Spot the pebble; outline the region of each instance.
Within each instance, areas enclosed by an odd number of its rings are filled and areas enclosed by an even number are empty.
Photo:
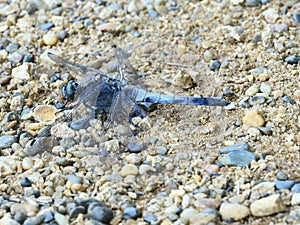
[[[20,213],[16,213],[14,216],[14,220],[22,224],[23,224],[27,217],[26,214],[22,213],[24,212],[18,212]],[[1,221],[0,223],[1,225]]]
[[[262,134],[267,135],[271,135],[273,131],[273,127],[269,126],[264,127],[260,126],[259,128],[258,126],[258,129]]]
[[[8,56],[8,60],[13,63],[17,64],[21,62],[23,60],[24,56],[23,54],[17,51],[15,52],[14,52]]]
[[[34,57],[33,54],[26,54],[23,59],[23,63],[33,62],[34,61]]]
[[[5,135],[7,136],[0,136],[0,149],[8,148],[11,147],[12,144],[17,141],[17,137],[9,135]]]
[[[246,114],[243,119],[243,124],[244,124],[251,127],[256,127],[263,126],[265,122],[263,116],[261,112],[256,109],[253,109]]]
[[[294,100],[287,96],[283,96],[285,97],[282,97],[282,100],[287,103],[291,104],[295,104],[296,102]]]
[[[255,191],[263,192],[267,192],[269,193],[274,192],[275,183],[273,182],[262,182],[258,184],[253,187],[252,189],[253,193]]]
[[[128,207],[124,209],[123,216],[125,220],[132,219],[137,219],[140,215],[140,214],[139,210],[135,207]]]
[[[31,75],[30,76],[30,71],[31,67],[30,64],[26,63],[25,63],[21,65],[12,69],[12,77],[15,79],[19,80],[23,80],[25,81],[29,79]]]
[[[127,145],[129,152],[134,153],[139,153],[145,149],[146,148],[145,144],[141,143],[133,142],[131,142]]]
[[[228,183],[228,182],[227,178],[221,175],[222,176],[219,176],[212,180],[212,184],[216,187],[221,189],[225,189]]]
[[[156,221],[157,221],[157,217],[155,215],[151,214],[146,214],[143,218],[145,222],[151,223],[151,224]]]
[[[293,206],[296,205],[300,205],[300,193],[293,193],[291,201],[291,203]]]
[[[238,142],[238,143],[228,146],[225,147],[220,150],[221,155],[222,154],[227,153],[234,151],[238,151],[242,150],[247,151],[249,146],[248,145],[246,142]]]
[[[207,224],[214,224],[219,221],[218,220],[219,215],[218,211],[211,209],[206,209],[201,212],[194,215],[193,214],[190,220],[190,225]]]
[[[50,22],[48,23],[43,24],[40,26],[41,30],[45,31],[49,30],[55,26],[53,23]]]
[[[266,22],[271,23],[271,24],[275,23],[279,16],[277,9],[271,8],[267,8],[262,14],[265,18]]]
[[[287,64],[297,65],[299,60],[300,60],[300,55],[291,55],[293,56],[289,56],[285,58],[285,62],[289,63]]]
[[[293,180],[286,180],[282,181],[278,180],[275,180],[275,186],[277,190],[287,189],[291,189],[292,187],[295,183],[295,181]]]
[[[256,6],[260,4],[260,0],[246,0],[246,6],[251,7],[252,7]]]
[[[205,62],[209,62],[213,59],[213,55],[210,51],[206,50],[203,55],[203,58]]]
[[[43,41],[45,45],[52,46],[56,45],[59,39],[57,35],[53,33],[50,32],[50,33],[45,34],[43,37]]]
[[[5,216],[3,216],[0,220],[0,225],[20,225],[20,223],[19,223],[5,214]]]
[[[23,225],[38,225],[42,223],[44,219],[43,216],[33,216],[35,217],[28,218],[24,221]],[[63,224],[58,224],[61,225]]]
[[[32,183],[27,177],[24,177],[21,181],[20,183],[22,187],[29,187],[33,184]]]
[[[295,22],[300,23],[300,14],[299,13],[295,13],[293,16],[294,21],[297,21]]]
[[[261,216],[266,216],[281,212],[284,212],[286,209],[286,207],[281,198],[280,194],[273,194],[273,195],[257,200],[252,203],[251,202],[250,208],[251,214],[254,216],[260,217]]]
[[[250,214],[250,210],[245,205],[236,203],[222,203],[220,209],[220,213],[223,219],[227,218],[231,218],[236,221],[239,220],[243,219],[249,216]]]
[[[77,218],[79,214],[85,214],[86,212],[86,208],[82,206],[77,206],[73,208],[69,211],[69,214],[70,218]]]
[[[210,65],[210,70],[214,71],[219,70],[220,66],[221,66],[221,62],[218,60],[213,60]]]
[[[191,208],[187,208],[182,211],[180,215],[180,220],[185,224],[187,224],[191,222],[191,220],[192,216],[199,213],[199,211],[195,209],[190,207]]]
[[[300,193],[300,183],[295,183],[297,184],[294,184],[291,190],[291,191],[296,193]]]
[[[10,45],[9,43],[5,49],[8,53],[12,53],[16,51],[20,48],[20,44],[18,43],[10,43]]]
[[[127,164],[123,166],[120,172],[120,175],[124,177],[130,175],[138,175],[139,171],[138,172],[138,167],[132,164]]]
[[[111,221],[113,217],[113,213],[112,210],[104,206],[98,206],[94,207],[90,215],[91,218],[103,223],[107,223],[107,224]]]
[[[249,103],[251,106],[252,106],[264,104],[266,102],[266,98],[263,96],[252,96],[251,98],[250,96]]]
[[[281,181],[283,180],[287,180],[288,179],[288,175],[285,173],[281,171],[280,171],[276,174],[276,178]]]
[[[28,170],[32,168],[33,166],[33,161],[31,157],[25,157],[22,161],[22,167],[24,170]]]
[[[238,166],[245,167],[250,165],[252,160],[255,160],[256,158],[255,154],[247,151],[241,150],[237,151],[234,151],[222,156],[221,157],[218,162],[222,165],[227,166]]]
[[[65,225],[69,224],[67,217],[57,212],[54,214],[54,218],[55,220],[58,224],[59,225]]]
[[[255,84],[251,86],[245,91],[245,95],[250,97],[258,93],[260,89],[258,85]]]

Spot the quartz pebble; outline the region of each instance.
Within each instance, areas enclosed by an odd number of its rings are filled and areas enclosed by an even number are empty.
[[[236,221],[248,217],[250,214],[250,210],[244,205],[236,203],[222,203],[220,209],[220,213],[223,219],[227,218],[231,218]]]
[[[264,198],[262,198],[251,203],[250,208],[252,215],[257,216],[265,216],[275,214],[273,213],[284,212],[286,209],[286,207],[282,200],[281,196],[279,194],[275,194]]]
[[[261,112],[255,109],[250,111],[244,116],[243,121],[244,124],[249,126],[252,127],[256,127],[263,126],[265,122],[263,116]]]
[[[56,34],[52,33],[47,33],[47,34],[43,36],[43,41],[45,45],[52,46],[56,45],[58,41],[58,36]]]

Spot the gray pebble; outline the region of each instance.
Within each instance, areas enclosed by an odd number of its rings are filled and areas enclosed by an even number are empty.
[[[287,103],[291,104],[295,104],[296,102],[294,100],[287,96],[283,96],[285,97],[282,97],[282,100]]]
[[[23,120],[29,120],[33,118],[33,114],[31,110],[29,109],[31,108],[24,108],[21,113],[21,115],[20,119]]]
[[[21,224],[23,224],[24,220],[25,221],[27,217],[25,213],[21,212],[17,212],[14,216],[14,220],[20,223]]]
[[[293,20],[297,22],[298,23],[300,23],[300,14],[299,13],[295,13],[293,16]]]
[[[7,136],[0,136],[0,149],[7,148],[9,148],[13,143],[17,141],[17,138],[15,136],[9,135],[5,135]]]
[[[287,189],[291,189],[291,188],[295,183],[295,181],[293,180],[284,180],[286,181],[275,180],[275,186],[277,190]]]
[[[74,138],[69,137],[65,137],[60,141],[60,145],[65,148],[67,149],[70,148],[75,145],[76,142],[75,142]]]
[[[151,214],[148,214],[143,217],[144,221],[145,221],[151,224],[156,221],[157,221],[157,217],[155,215]]]
[[[10,45],[9,43],[5,49],[8,53],[12,53],[16,51],[20,48],[20,44],[18,43],[10,43]]]
[[[220,151],[221,154],[228,153],[234,151],[242,151],[240,150],[247,151],[248,149],[248,144],[245,142],[239,142],[233,145],[222,148]]]
[[[153,18],[157,18],[159,15],[159,13],[152,9],[148,9],[148,14]]]
[[[285,62],[287,62],[289,64],[296,65],[300,59],[300,55],[291,55],[293,56],[289,56],[285,58]]]
[[[84,21],[84,26],[87,27],[94,24],[94,21],[90,19],[88,19]]]
[[[90,215],[91,218],[101,222],[104,223],[109,223],[113,217],[113,213],[112,210],[104,206],[96,206],[92,211]]]
[[[250,165],[252,160],[255,160],[256,157],[255,154],[247,151],[241,150],[237,151],[233,151],[223,156],[219,159],[219,163],[222,165],[227,166],[225,165],[234,166],[238,166],[245,167]]]
[[[300,193],[300,183],[295,183],[297,184],[293,185],[292,189],[291,190],[291,191],[296,193]]]
[[[88,211],[82,206],[77,206],[70,210],[69,214],[70,218],[75,218],[73,219],[78,218],[76,217],[80,214],[84,214]]]
[[[259,5],[260,1],[261,0],[246,0],[246,6],[253,7]]]
[[[12,62],[16,64],[21,62],[24,56],[22,56],[24,55],[20,53],[16,51],[17,52],[14,52],[8,56],[9,61]]]
[[[59,40],[62,41],[67,37],[67,31],[65,30],[61,30],[58,35],[59,36]]]
[[[54,27],[54,24],[50,22],[48,23],[43,24],[40,26],[41,30],[45,31],[49,30]]]
[[[211,64],[210,65],[210,70],[214,71],[219,70],[220,66],[221,66],[221,62],[218,60],[213,60]]]
[[[7,112],[9,113],[5,114],[4,118],[2,119],[1,123],[6,123],[17,120],[18,118],[17,114],[16,114],[12,112]]]
[[[137,38],[141,37],[142,35],[143,34],[139,31],[135,31],[137,32],[134,32],[134,36]]]
[[[249,103],[251,106],[252,106],[264,104],[266,102],[266,98],[263,96],[252,96],[251,98],[250,96]]]
[[[83,181],[82,178],[79,177],[73,174],[69,174],[67,175],[66,176],[66,177],[69,183],[70,182],[72,184],[74,184],[78,183],[82,184]]]
[[[24,177],[21,181],[20,183],[22,187],[29,187],[33,184],[32,183],[27,177]]]
[[[143,143],[131,142],[127,145],[127,147],[129,151],[129,152],[134,153],[139,153],[145,149],[146,147]]]
[[[23,63],[32,62],[34,61],[34,57],[33,54],[26,54],[23,59]]]
[[[262,134],[267,135],[271,135],[273,130],[273,127],[269,126],[264,127],[260,126],[259,128],[258,126],[258,129]]]
[[[91,198],[75,198],[74,201],[78,206],[82,206],[87,209],[90,204],[93,203],[97,203],[97,205],[101,205],[101,204],[97,199]]]
[[[68,221],[68,219],[63,215],[59,213],[55,213],[54,216],[56,222],[60,225],[64,225],[69,224]]]
[[[280,171],[276,174],[276,178],[279,180],[287,180],[288,176],[287,174],[281,171]]]
[[[260,91],[263,93],[270,95],[271,91],[271,87],[267,84],[266,83],[262,83],[260,86]]]
[[[28,13],[29,15],[33,15],[37,10],[38,9],[36,4],[33,2],[28,2],[26,5],[25,9]]]
[[[125,220],[132,219],[137,219],[140,215],[140,214],[139,210],[135,207],[126,207],[124,210],[123,216]]]
[[[28,218],[24,221],[23,225],[40,225],[43,221],[44,220],[43,216],[36,216]]]

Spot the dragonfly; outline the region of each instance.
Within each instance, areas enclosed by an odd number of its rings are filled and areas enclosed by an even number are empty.
[[[58,65],[74,72],[82,74],[82,80],[76,85],[72,84],[75,94],[73,103],[70,107],[66,108],[72,110],[72,115],[77,111],[76,119],[71,122],[71,128],[78,130],[86,127],[91,119],[100,114],[107,114],[104,128],[107,129],[112,123],[117,124],[124,123],[130,121],[132,117],[137,116],[146,117],[146,111],[141,107],[140,103],[164,104],[210,106],[226,106],[230,103],[220,98],[208,97],[200,97],[182,96],[168,95],[150,92],[143,88],[139,87],[141,84],[138,74],[129,61],[131,55],[119,47],[114,46],[115,52],[115,56],[117,60],[117,71],[116,76],[112,76],[102,71],[67,60],[52,53],[48,53],[49,58]],[[84,112],[78,112],[82,108]]]
[[[117,136],[136,136],[139,126],[133,123],[133,118],[138,117],[142,118],[147,116],[146,112],[143,108],[141,104],[167,104],[205,106],[218,106],[223,107],[229,105],[229,102],[221,98],[209,97],[200,97],[184,96],[168,95],[150,92],[145,88],[138,74],[132,65],[129,60],[131,54],[116,46],[112,46],[114,47],[116,62],[116,73],[113,75],[91,67],[82,65],[78,63],[70,61],[64,58],[49,52],[48,56],[55,64],[74,74],[80,75],[81,79],[77,82],[72,81],[62,88],[63,96],[68,94],[67,99],[71,102],[70,106],[65,107],[66,102],[60,111],[68,111],[61,120],[56,122],[70,121],[70,127],[74,130],[85,129],[90,126],[90,121],[100,116],[103,123],[101,131],[101,135],[105,133],[111,126],[122,126],[129,129],[122,130]],[[74,91],[74,96],[71,95]]]

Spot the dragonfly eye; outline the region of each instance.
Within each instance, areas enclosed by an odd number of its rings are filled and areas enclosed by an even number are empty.
[[[61,92],[65,99],[66,98],[68,100],[73,100],[78,86],[78,83],[76,81],[72,80],[69,81],[69,82],[61,87]]]

